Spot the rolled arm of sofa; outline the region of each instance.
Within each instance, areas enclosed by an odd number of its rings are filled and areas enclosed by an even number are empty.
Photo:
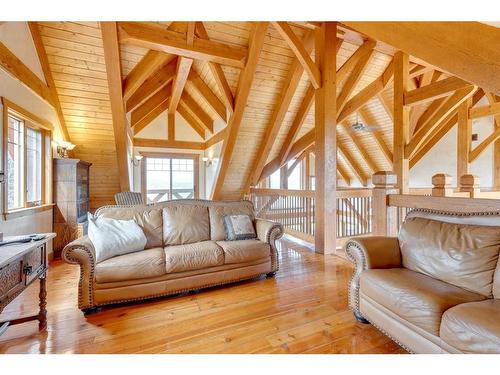
[[[271,247],[271,252],[272,272],[276,272],[279,268],[276,241],[281,238],[284,232],[283,226],[279,223],[264,219],[256,218],[255,221],[257,236],[259,240],[268,243]]]
[[[82,309],[93,307],[93,288],[95,268],[95,248],[87,235],[72,242],[65,246],[62,252],[62,258],[66,263],[73,264],[78,264],[80,267],[79,293],[78,302],[79,308]]]
[[[357,317],[362,317],[359,308],[359,293],[360,277],[363,270],[370,269],[397,268],[402,267],[402,262],[398,239],[394,237],[370,236],[372,237],[359,237],[348,240],[345,245],[345,251],[349,260],[354,263],[355,269],[349,285],[349,306]]]

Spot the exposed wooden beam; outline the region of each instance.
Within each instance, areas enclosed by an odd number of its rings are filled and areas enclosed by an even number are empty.
[[[223,101],[232,114],[234,107],[234,100],[233,95],[222,68],[219,64],[209,61],[208,66],[219,89],[222,94]],[[196,32],[201,39],[209,40],[208,34],[202,22],[196,22]]]
[[[391,81],[394,73],[393,66],[393,62],[391,62],[385,70],[383,74],[349,100],[345,105],[343,109],[340,113],[337,118],[337,122],[341,122],[364,105],[371,99],[378,94],[384,90]]]
[[[294,53],[296,57],[301,64],[308,75],[313,86],[317,89],[321,86],[321,76],[320,71],[317,66],[315,62],[311,59],[310,54],[307,50],[300,39],[293,31],[290,27],[287,22],[271,22],[275,28],[280,34]]]
[[[337,72],[337,83],[343,82],[348,75],[354,68],[362,58],[368,54],[372,54],[373,50],[376,45],[376,42],[372,40],[366,40],[364,44],[360,46],[348,60],[341,66]]]
[[[195,34],[196,22],[188,22],[187,29],[186,40],[188,45],[192,45],[194,44]]]
[[[477,146],[472,150],[471,149],[469,158],[470,162],[472,162],[478,158],[487,148],[489,146],[494,142],[499,139],[500,139],[500,128],[497,128]]]
[[[337,161],[337,170],[341,177],[348,186],[352,183],[351,182],[350,176],[345,169],[341,164],[340,161]]]
[[[472,119],[477,118],[489,116],[495,116],[500,115],[500,102],[496,102],[491,104],[474,108],[470,108],[470,116]]]
[[[159,115],[168,110],[169,100],[168,96],[165,100],[160,103],[138,121],[134,124],[133,131],[133,135],[136,135],[148,125],[159,116]]]
[[[167,148],[185,149],[198,150],[204,150],[205,143],[203,142],[180,141],[174,140],[154,139],[134,138],[133,141],[134,146],[139,147]]]
[[[173,80],[175,76],[177,64],[177,59],[174,59],[161,67],[161,68],[148,77],[130,97],[126,102],[126,113],[132,110],[142,103],[159,90]]]
[[[197,90],[207,103],[217,114],[223,121],[227,121],[227,112],[226,107],[218,97],[213,92],[209,86],[205,83],[194,69],[191,69],[188,79],[187,85],[192,87]]]
[[[337,37],[337,22],[324,22],[320,28],[316,30],[315,53],[315,60],[320,73],[317,77],[321,79],[320,85],[315,94],[315,193],[315,252],[327,254],[335,254],[337,245],[336,236],[336,222],[337,218],[336,211],[337,157],[337,140],[336,131],[337,119],[336,50],[336,46],[340,42]]]
[[[359,154],[363,159],[369,168],[372,175],[376,172],[382,170],[377,167],[376,164],[368,153],[365,147],[361,143],[358,136],[351,134],[351,129],[349,125],[342,123],[341,125],[344,130],[344,133],[349,140],[354,144]]]
[[[261,50],[264,43],[265,36],[267,32],[268,22],[256,22],[253,26],[249,41],[249,46],[247,63],[240,75],[234,111],[227,126],[226,138],[222,147],[220,160],[218,166],[217,176],[213,187],[212,198],[216,200],[221,199],[223,186],[227,171],[229,167],[242,119],[253,80],[254,75],[258,62]]]
[[[345,24],[366,35],[389,44],[444,70],[462,79],[494,93],[500,96],[500,49],[497,44],[500,39],[500,29],[483,23],[475,22],[345,22]]]
[[[246,48],[231,46],[226,44],[200,38],[194,38],[193,44],[188,44],[186,38],[185,34],[174,31],[135,22],[120,22],[119,24],[121,31],[120,36],[122,42],[132,44],[146,48],[174,54],[184,57],[192,59],[211,61],[240,68],[244,68],[247,52]]]
[[[167,64],[176,57],[173,55],[152,50],[149,50],[143,57],[134,67],[123,81],[123,97],[126,102],[146,80],[150,76],[161,67]]]
[[[213,124],[213,120],[193,98],[185,91],[182,95],[181,100],[187,107],[194,117],[198,119],[203,128],[212,133],[214,132]]]
[[[421,104],[440,98],[448,96],[452,92],[470,86],[470,84],[456,77],[451,77],[444,79],[422,87],[409,91],[404,94],[405,105],[410,105]]]
[[[294,59],[286,77],[284,81],[284,85],[281,92],[265,131],[261,142],[252,164],[251,173],[250,173],[245,186],[245,191],[253,185],[254,187],[258,182],[263,168],[276,139],[291,102],[294,96],[301,79],[304,70],[302,65],[298,59]],[[311,53],[314,43],[314,33],[308,33],[303,40],[303,45],[307,53]]]
[[[167,132],[167,136],[168,140],[174,141],[176,137],[176,117],[175,113],[171,114],[172,113],[168,113],[167,116],[167,123],[168,121],[167,128],[168,126]]]
[[[426,105],[418,104],[411,108],[410,113],[410,136],[413,135],[416,129],[418,120],[422,116],[426,109]],[[433,78],[437,76],[434,74],[434,70],[431,69],[423,73],[419,81],[419,87],[424,87],[428,85],[434,81]]]
[[[307,89],[303,99],[296,114],[281,148],[278,157],[280,162],[284,162],[287,158],[294,141],[306,117],[310,110],[311,106],[313,102],[315,90],[313,86],[310,84]]]
[[[392,121],[394,121],[393,106],[393,104],[389,102],[387,98],[384,94],[384,92],[380,92],[377,96],[377,99],[378,97],[380,103],[391,120]]]
[[[55,83],[52,74],[46,52],[37,23],[35,22],[28,22],[29,27],[42,70],[48,87],[51,92],[54,108],[58,117],[60,134],[65,141],[70,141],[70,136],[68,132],[64,116],[62,110]]]
[[[172,87],[172,94],[169,106],[169,113],[175,113],[185,87],[192,64],[193,60],[188,58],[180,57],[177,63],[176,75],[173,82]]]
[[[445,101],[445,102],[428,122],[425,126],[417,130],[414,136],[406,147],[405,152],[406,157],[411,158],[413,155],[421,145],[424,140],[436,127],[439,123],[457,108],[462,103],[474,94],[477,89],[475,86],[471,86],[458,90]]]
[[[18,80],[29,89],[49,104],[54,107],[54,100],[51,89],[19,59],[2,43],[0,41],[0,68]]]
[[[111,107],[114,135],[119,176],[120,187],[121,191],[130,191],[127,144],[127,126],[123,101],[120,52],[116,22],[100,22],[102,36],[106,69]]]
[[[145,117],[152,111],[157,107],[170,98],[172,90],[171,84],[168,84],[161,89],[135,109],[131,112],[131,126],[134,127]]]
[[[374,139],[389,165],[392,167],[393,163],[393,156],[392,152],[389,147],[386,143],[383,138],[383,135],[381,131],[376,130],[372,132]],[[358,112],[360,117],[364,123],[374,123],[373,119],[372,121],[367,119],[367,115],[364,110],[365,109],[360,109]]]
[[[184,119],[193,130],[204,140],[205,140],[205,129],[203,125],[199,119],[194,116],[193,116],[185,102],[181,101],[177,109],[178,112]]]
[[[368,177],[364,175],[364,173],[359,165],[354,158],[346,148],[343,144],[337,141],[337,149],[339,153],[352,173],[355,177],[363,186],[367,186]]]
[[[226,129],[225,127],[224,129],[220,131],[207,140],[205,142],[205,149],[207,149],[218,143],[223,141],[225,137]]]
[[[457,167],[456,182],[458,187],[461,175],[469,174],[469,162],[470,164],[469,156],[471,145],[472,124],[469,115],[469,109],[472,102],[471,98],[470,98],[461,103],[457,110],[458,118],[457,145]]]

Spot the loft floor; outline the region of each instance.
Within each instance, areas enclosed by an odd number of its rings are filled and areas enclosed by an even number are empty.
[[[190,294],[109,308],[85,318],[77,307],[78,267],[67,265],[60,261],[53,261],[48,278],[48,327],[46,332],[39,333],[35,322],[9,328],[0,338],[0,353],[404,353],[405,351],[373,327],[356,322],[347,305],[347,286],[352,270],[351,265],[343,259],[331,256],[325,258],[288,238],[279,241],[280,253],[280,269],[275,279],[261,279],[208,289],[196,294]],[[0,315],[0,321],[37,310],[38,284],[34,284]]]

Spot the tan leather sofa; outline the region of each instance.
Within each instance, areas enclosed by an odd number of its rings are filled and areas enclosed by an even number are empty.
[[[371,323],[410,352],[421,353],[500,353],[500,263],[498,259],[500,247],[500,213],[460,215],[416,210],[408,215],[400,230],[398,237],[367,237],[349,240],[346,244],[346,253],[356,266],[349,288],[349,304],[358,320],[367,323]]]
[[[177,200],[141,206],[105,206],[96,211],[95,216],[119,219],[134,219],[142,227],[147,238],[146,250],[110,258],[96,264],[94,248],[87,236],[70,243],[63,249],[62,256],[67,263],[80,265],[80,273],[78,305],[85,313],[93,312],[99,306],[163,296],[249,279],[261,275],[273,276],[278,269],[278,259],[275,241],[283,235],[282,225],[270,221],[255,218],[253,205],[250,201],[232,202],[219,202],[200,200]],[[254,221],[257,239],[233,241],[225,241],[225,231],[222,218],[228,214],[249,214]]]

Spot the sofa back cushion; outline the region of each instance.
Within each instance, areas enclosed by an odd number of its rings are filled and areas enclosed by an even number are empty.
[[[224,216],[229,215],[249,215],[253,223],[255,218],[253,204],[249,201],[238,201],[236,202],[214,202],[208,206],[210,223],[210,239],[216,241],[221,241],[226,239],[226,232],[224,224]]]
[[[161,247],[163,243],[163,226],[162,213],[161,208],[151,205],[141,205],[132,207],[126,206],[106,206],[101,208],[96,211],[95,216],[100,217],[111,218],[121,220],[129,220],[133,219],[142,229],[146,237],[147,241],[145,248],[148,249],[156,247]]]
[[[498,260],[500,248],[500,231],[498,227],[449,223],[418,217],[408,217],[402,226],[398,237],[401,249],[403,265],[406,268],[483,295],[492,298],[493,277]]]
[[[493,297],[497,299],[500,299],[500,259],[497,263],[497,266],[494,275],[493,283],[493,287],[492,294],[493,292]]]
[[[210,239],[210,231],[208,213],[208,209],[206,205],[177,204],[179,205],[169,205],[163,209],[163,237],[165,246],[172,245],[180,245],[206,241]]]

